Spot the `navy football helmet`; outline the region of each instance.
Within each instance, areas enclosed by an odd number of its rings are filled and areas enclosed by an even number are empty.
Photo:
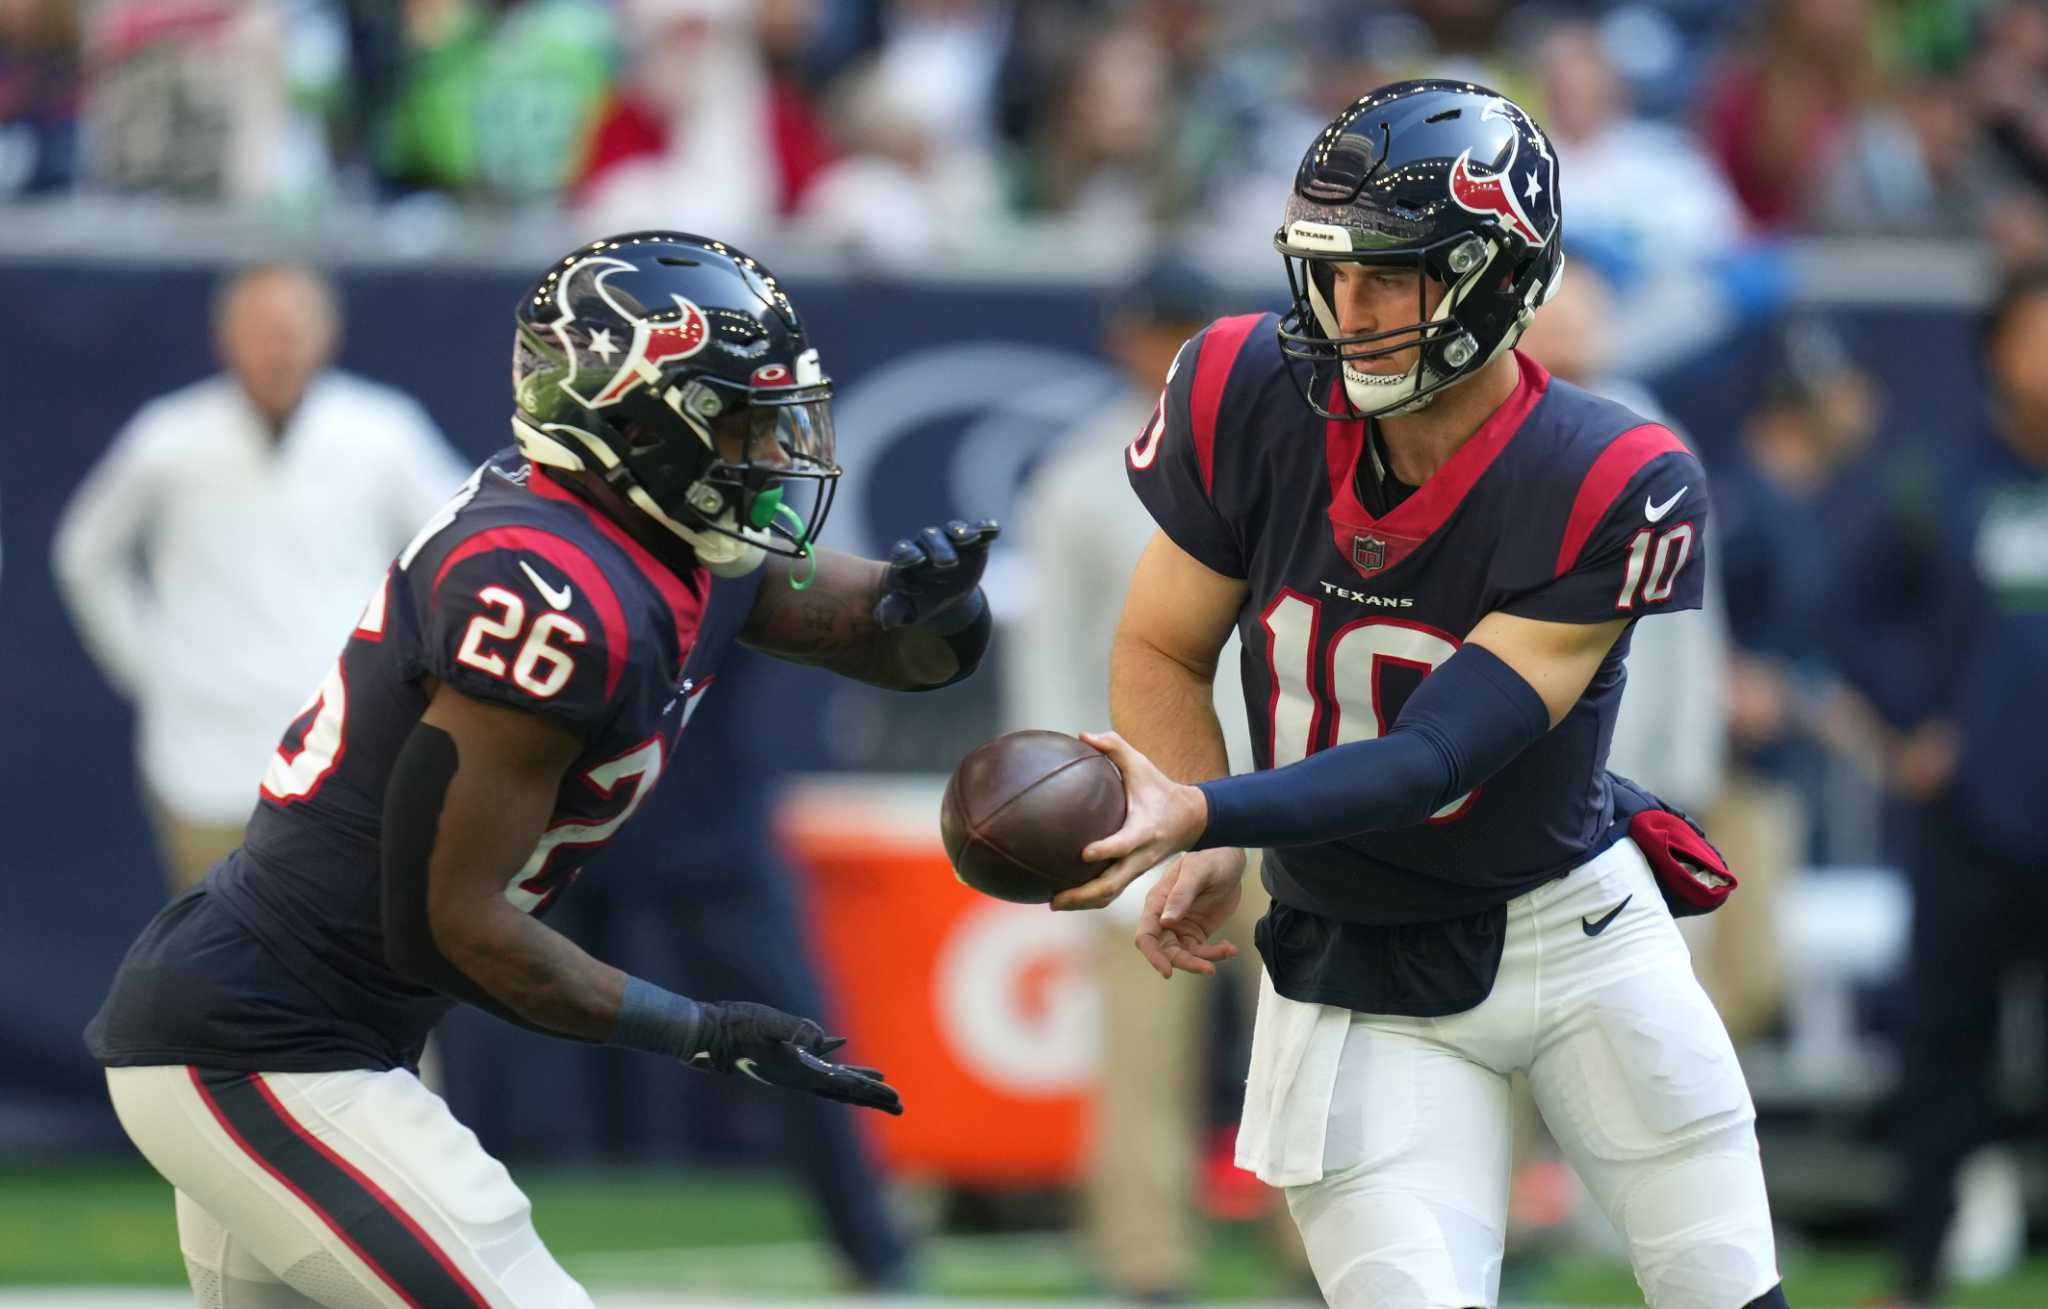
[[[632,503],[689,543],[700,562],[718,575],[739,576],[760,565],[764,553],[805,556],[827,517],[838,475],[829,400],[833,390],[789,298],[765,266],[722,242],[684,233],[652,231],[599,240],[561,259],[517,307],[513,377],[516,405],[513,426],[522,451],[537,465],[597,472]]]
[[[1275,243],[1287,267],[1294,306],[1280,324],[1280,345],[1311,407],[1326,417],[1353,418],[1413,410],[1512,346],[1555,284],[1563,268],[1558,165],[1544,134],[1524,110],[1494,91],[1469,83],[1430,79],[1386,85],[1351,104],[1313,141],[1299,168]],[[1404,326],[1346,336],[1333,310],[1332,267],[1343,262],[1419,269],[1417,319]],[[1420,347],[1418,363],[1405,374],[1375,375],[1349,365]],[[1426,283],[1432,279],[1447,290],[1433,314],[1428,308]]]

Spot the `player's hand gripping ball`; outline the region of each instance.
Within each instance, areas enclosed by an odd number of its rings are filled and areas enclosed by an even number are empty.
[[[1079,856],[1083,847],[1120,829],[1125,818],[1125,791],[1121,773],[1105,754],[1066,734],[1037,730],[1009,733],[978,748],[959,764],[945,789],[941,812],[942,839],[959,881],[987,895],[1016,903],[1045,903],[1062,890],[1088,882],[1109,865],[1085,863]]]

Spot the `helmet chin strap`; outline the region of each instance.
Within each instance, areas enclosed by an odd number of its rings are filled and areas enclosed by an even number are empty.
[[[713,523],[726,531],[693,529],[667,514],[642,487],[635,485],[626,488],[626,494],[634,505],[687,542],[702,565],[716,576],[730,578],[744,577],[762,565],[766,552],[749,537],[765,536],[761,528],[741,528],[732,509],[725,509]]]
[[[762,565],[766,553],[749,537],[766,538],[765,521],[741,529],[731,508],[724,511],[715,522],[736,534],[690,528],[664,511],[644,489],[633,483],[619,488],[635,507],[686,542],[702,565],[716,576],[731,578],[744,576]],[[590,470],[593,461],[601,467],[616,466],[617,461],[603,445],[571,426],[549,423],[545,431],[515,416],[512,425],[523,454],[534,462],[573,471]],[[777,487],[767,515],[771,520],[780,502],[780,491]],[[572,448],[563,439],[566,435],[587,448],[587,455]],[[757,504],[770,497],[766,494],[756,497]]]
[[[1422,386],[1420,361],[1409,370],[1397,377],[1362,373],[1347,364],[1342,367],[1346,393],[1353,406],[1362,413],[1371,416],[1410,413],[1426,408],[1433,402],[1437,393],[1433,391],[1419,396],[1414,393]]]
[[[1392,376],[1365,373],[1348,363],[1340,363],[1340,372],[1349,401],[1362,415],[1369,416],[1414,412],[1428,406],[1434,398],[1434,392],[1417,397],[1416,392],[1424,385],[1422,361],[1418,358],[1417,363],[1403,374]],[[1312,308],[1325,334],[1333,339],[1344,335],[1336,315],[1313,277],[1308,279],[1308,290]],[[1433,317],[1438,320],[1447,317],[1452,305],[1452,297],[1447,294]]]

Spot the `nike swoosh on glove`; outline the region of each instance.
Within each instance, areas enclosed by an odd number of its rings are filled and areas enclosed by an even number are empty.
[[[1000,527],[994,520],[985,519],[972,525],[960,520],[949,521],[944,527],[926,527],[913,537],[900,538],[889,551],[883,593],[873,610],[876,623],[886,630],[922,623],[973,593],[982,578],[989,546],[999,537]]]
[[[845,1045],[845,1038],[828,1038],[819,1024],[755,1002],[704,1003],[701,1048],[688,1062],[691,1066],[740,1075],[761,1083],[792,1089],[833,1100],[901,1116],[903,1109],[899,1092],[887,1083],[879,1070],[834,1062],[825,1057]]]

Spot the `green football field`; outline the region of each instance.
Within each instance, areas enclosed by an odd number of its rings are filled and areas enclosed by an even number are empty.
[[[843,1278],[798,1195],[780,1182],[747,1177],[618,1172],[574,1173],[527,1172],[520,1179],[534,1203],[537,1225],[569,1270],[595,1290],[650,1292],[699,1302],[749,1296],[817,1299],[844,1289]],[[0,1281],[15,1291],[0,1294],[1,1309],[28,1287],[180,1287],[182,1282],[169,1189],[141,1168],[0,1170]],[[934,1296],[978,1300],[1099,1298],[1075,1245],[1057,1234],[936,1239],[925,1245],[923,1290]],[[1831,1247],[1786,1252],[1789,1297],[1801,1309],[1852,1309],[1884,1288],[1885,1261],[1875,1250]],[[1504,1280],[1504,1299],[1516,1304],[1579,1307],[1641,1305],[1627,1269],[1600,1260],[1574,1259],[1539,1267],[1517,1267]],[[1204,1301],[1271,1301],[1301,1294],[1265,1255],[1254,1231],[1227,1226],[1214,1231],[1197,1296]],[[2048,1306],[2048,1259],[2034,1259],[2003,1283],[1958,1291],[1954,1306]]]

